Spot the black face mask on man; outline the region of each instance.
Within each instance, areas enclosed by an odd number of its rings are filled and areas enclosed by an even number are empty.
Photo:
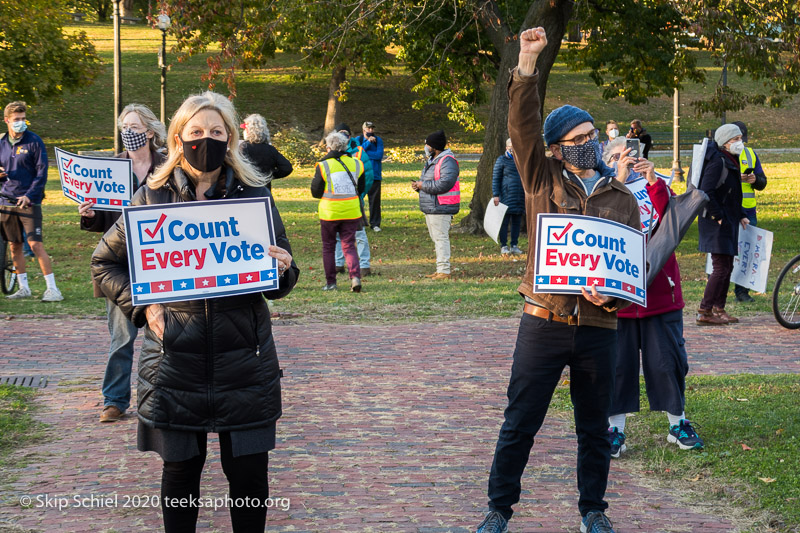
[[[190,141],[186,141],[180,138],[183,148],[183,154],[189,164],[194,168],[202,172],[211,172],[221,167],[224,161],[228,148],[227,140],[225,141],[216,140],[209,137],[205,137]]]
[[[584,170],[597,168],[598,164],[600,151],[599,143],[597,139],[592,139],[583,144],[574,146],[560,145],[561,153],[564,160],[576,168]]]

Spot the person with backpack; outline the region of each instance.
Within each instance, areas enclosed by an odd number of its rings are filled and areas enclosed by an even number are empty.
[[[727,313],[725,308],[732,270],[734,257],[738,254],[738,226],[745,228],[750,222],[742,206],[742,178],[739,160],[739,156],[744,149],[741,130],[736,124],[725,124],[716,130],[713,142],[709,142],[698,187],[708,195],[709,199],[705,212],[698,217],[699,241],[699,251],[711,254],[712,268],[696,317],[697,326],[716,326],[736,323],[740,320]]]
[[[460,193],[459,166],[451,150],[446,148],[447,140],[443,129],[428,135],[425,142],[425,151],[426,159],[420,180],[412,182],[412,190],[419,192],[419,208],[424,214],[429,233],[435,245],[436,259],[436,272],[425,276],[433,280],[450,279],[450,249],[449,232],[454,214],[458,213],[460,206]]]

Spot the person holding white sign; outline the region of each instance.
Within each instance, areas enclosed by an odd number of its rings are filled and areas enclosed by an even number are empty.
[[[510,137],[506,142],[506,152],[498,157],[494,165],[492,182],[493,200],[495,206],[499,205],[501,202],[508,207],[500,227],[499,236],[498,236],[501,246],[501,254],[505,255],[512,254],[521,256],[524,252],[517,246],[521,227],[521,221],[525,211],[524,198],[524,191],[514,159],[512,143]],[[507,245],[509,223],[511,232],[510,249]]]
[[[609,414],[609,435],[611,442],[611,457],[617,458],[627,450],[625,430],[627,414],[639,411],[639,391],[640,357],[650,409],[654,411],[666,411],[669,424],[667,440],[685,450],[702,448],[704,444],[685,415],[685,377],[688,372],[688,359],[684,344],[682,310],[685,306],[681,288],[681,275],[676,257],[673,252],[647,289],[647,306],[633,305],[618,312],[618,350],[616,364],[615,390]],[[644,177],[647,182],[645,189],[657,219],[663,216],[673,192],[655,172],[653,163],[643,158],[630,157],[623,138],[609,142],[604,153],[604,160],[617,170],[617,179],[623,184],[633,174]]]
[[[280,370],[271,328],[270,314],[265,298],[276,300],[291,292],[299,275],[278,210],[271,202],[276,246],[269,246],[268,254],[277,260],[279,283],[275,290],[222,297],[133,306],[127,242],[128,235],[122,218],[104,235],[92,257],[92,272],[102,291],[137,327],[146,326],[139,363],[138,414],[138,450],[158,452],[163,461],[161,490],[164,525],[166,532],[194,530],[199,508],[195,505],[168,505],[168,501],[196,501],[207,452],[207,433],[219,433],[222,467],[229,482],[231,499],[248,497],[263,503],[268,496],[268,452],[275,447],[275,423],[281,415]],[[270,197],[264,178],[238,151],[238,123],[232,103],[222,95],[208,92],[189,97],[174,114],[168,133],[169,157],[136,193],[131,203],[137,206],[185,202]],[[266,506],[231,506],[233,531],[264,531]],[[146,230],[152,239],[158,238],[159,226]],[[181,239],[192,239],[188,232]]]
[[[536,435],[541,427],[554,391],[566,365],[570,366],[570,391],[574,406],[575,428],[578,439],[577,475],[582,533],[613,533],[612,525],[604,513],[608,505],[604,500],[610,461],[610,442],[608,438],[608,411],[612,399],[616,352],[617,310],[627,305],[624,301],[605,295],[594,285],[580,295],[534,292],[535,250],[529,250],[526,273],[518,290],[525,298],[507,393],[508,399],[504,422],[500,430],[488,484],[489,512],[478,528],[479,533],[504,533],[521,493],[521,479]],[[536,60],[547,44],[545,30],[540,27],[523,31],[520,35],[519,61],[509,85],[509,110],[508,129],[515,151],[515,160],[525,191],[529,235],[537,235],[537,215],[547,213],[590,216],[610,220],[640,231],[640,220],[637,201],[626,187],[614,179],[612,170],[601,162],[597,128],[590,113],[568,104],[551,111],[543,125],[544,140],[553,155],[549,158],[542,143],[542,108],[538,92],[539,74],[535,69]],[[552,237],[557,240],[566,235],[565,231]]]
[[[109,355],[102,386],[104,402],[100,418],[101,423],[115,422],[123,418],[130,404],[131,392],[131,377],[133,357],[133,347],[138,331],[116,304],[107,298],[106,302],[108,326],[111,339]],[[156,167],[160,166],[167,158],[159,151],[164,149],[166,140],[166,128],[146,106],[139,104],[128,104],[117,118],[125,151],[114,157],[132,160],[134,193],[151,176]],[[121,215],[120,211],[94,210],[94,201],[83,201],[77,209],[81,216],[80,229],[87,231],[104,233],[114,225]],[[104,296],[97,283],[93,281],[94,297]]]
[[[713,271],[708,277],[708,281],[696,317],[696,324],[714,326],[738,323],[739,319],[728,314],[725,309],[733,266],[734,258],[738,253],[738,227],[744,228],[750,223],[742,205],[742,185],[739,155],[744,149],[741,130],[735,124],[725,124],[716,130],[713,142],[708,145],[698,187],[708,195],[709,201],[705,211],[698,218],[699,242],[699,251],[711,254]]]

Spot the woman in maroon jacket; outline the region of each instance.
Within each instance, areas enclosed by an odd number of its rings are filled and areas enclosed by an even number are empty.
[[[633,305],[618,311],[618,350],[615,385],[609,417],[609,436],[612,443],[611,454],[616,458],[626,449],[624,429],[627,413],[639,412],[639,357],[640,351],[647,395],[651,410],[666,411],[669,421],[668,442],[677,444],[683,450],[702,448],[704,444],[685,416],[685,377],[688,371],[687,353],[684,346],[682,309],[686,306],[682,297],[680,271],[674,252],[647,289],[647,306]],[[646,190],[658,217],[663,217],[670,197],[673,193],[666,183],[655,174],[653,163],[643,158],[630,158],[622,138],[609,143],[603,157],[610,166],[617,164],[617,179],[623,183],[643,178],[647,180]]]

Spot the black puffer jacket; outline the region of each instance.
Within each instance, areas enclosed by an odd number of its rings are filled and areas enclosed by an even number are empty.
[[[171,303],[165,304],[165,332],[162,340],[146,327],[139,364],[138,379],[138,414],[141,421],[154,428],[212,432],[239,430],[268,426],[281,416],[280,371],[271,329],[270,314],[264,297],[275,300],[289,293],[298,279],[299,270],[294,262],[281,278],[278,289],[255,294]],[[118,305],[138,328],[146,325],[145,306],[132,307],[125,229],[122,217],[102,238],[92,257],[92,272],[105,296]],[[154,190],[146,186],[139,189],[133,198],[132,205],[148,205],[191,201],[195,199],[194,188],[183,172],[178,169],[162,188]],[[207,199],[264,197],[271,195],[265,187],[249,187],[240,183],[229,169],[223,169],[226,178],[225,195],[210,189],[206,194]],[[280,215],[273,204],[272,211],[277,245],[292,253]]]

